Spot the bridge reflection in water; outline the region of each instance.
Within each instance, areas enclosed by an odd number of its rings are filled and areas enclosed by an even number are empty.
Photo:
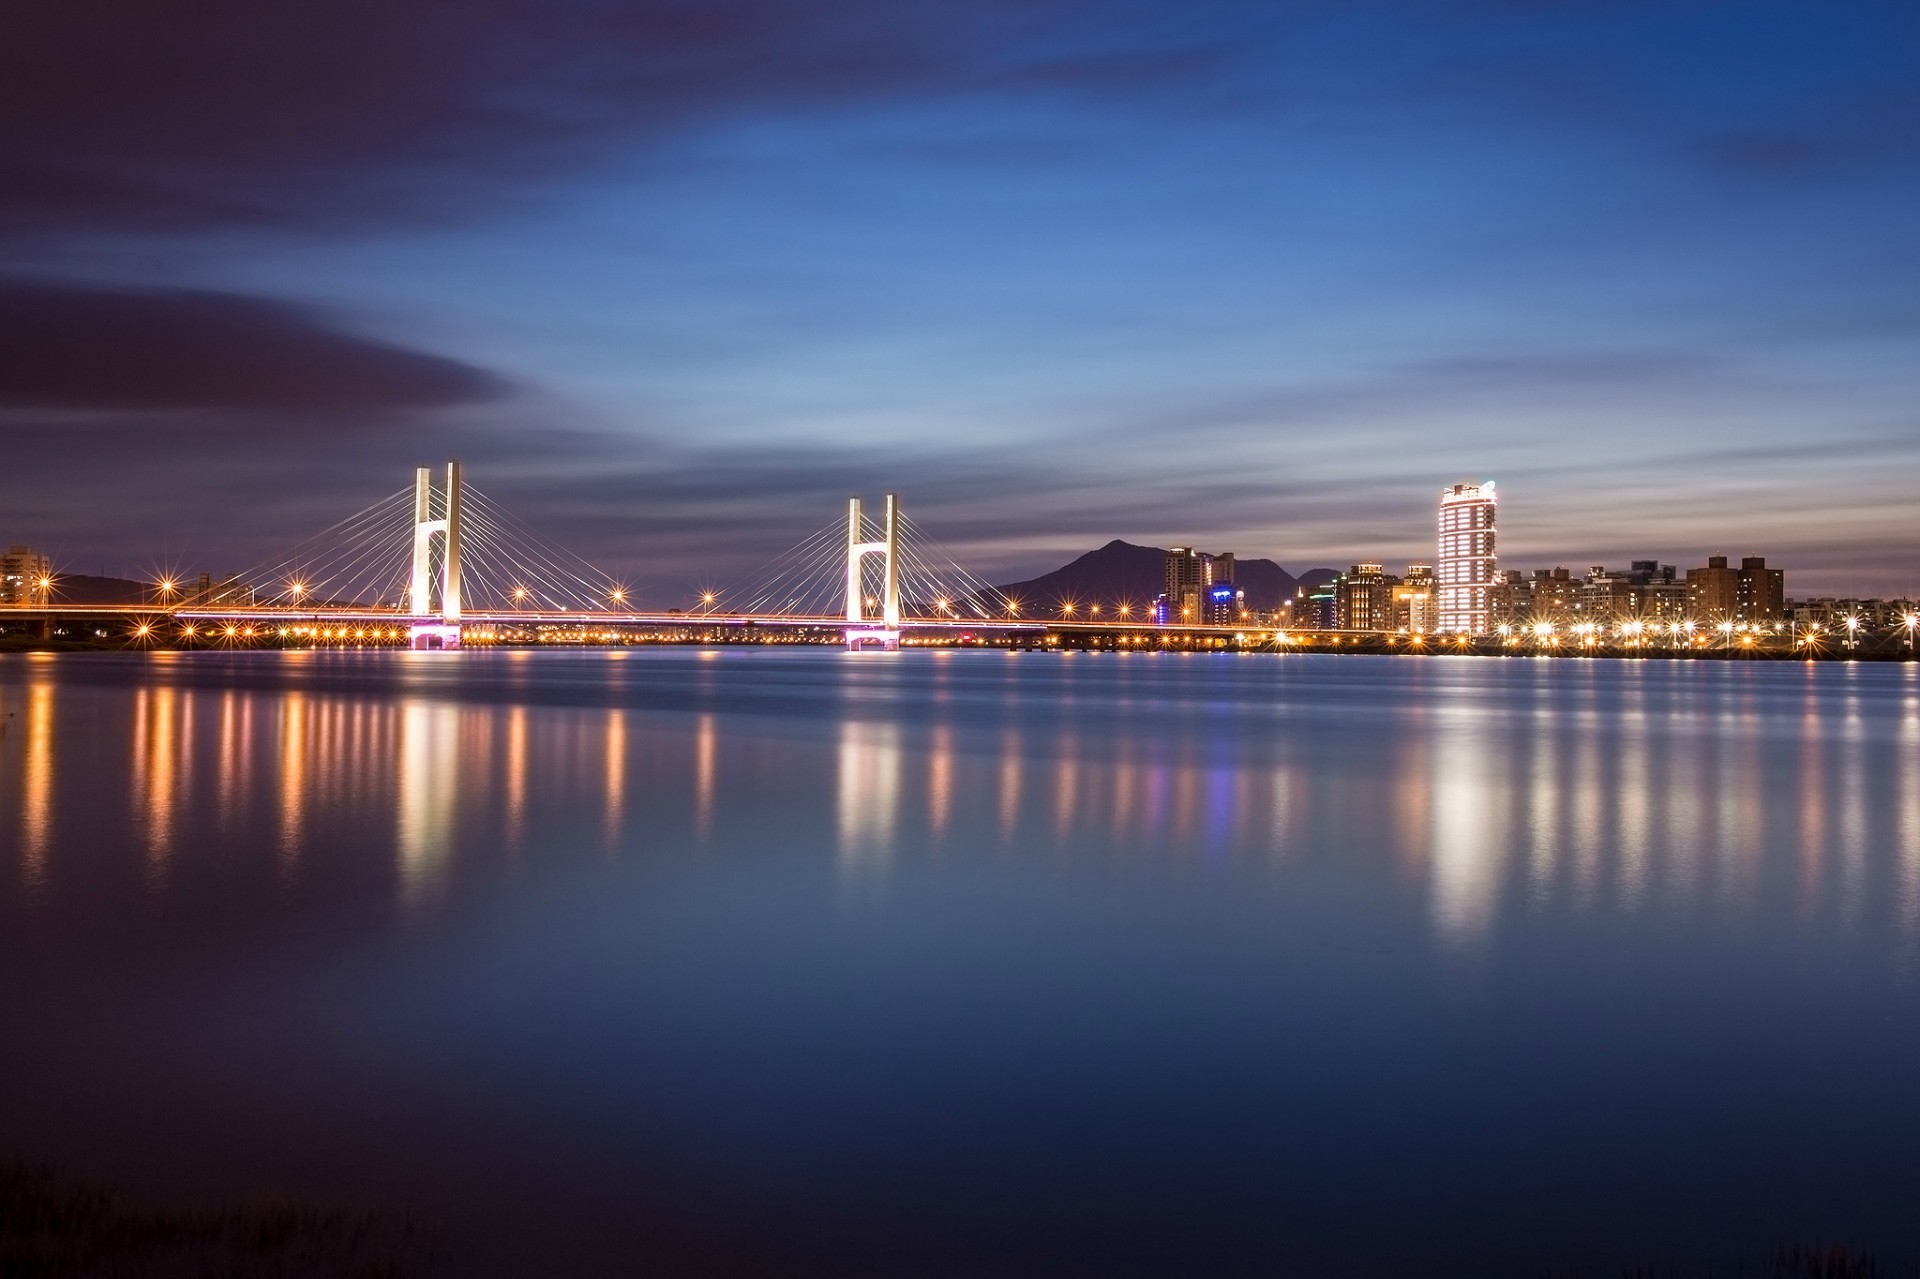
[[[1515,911],[1756,910],[1765,892],[1789,886],[1798,911],[1848,924],[1894,908],[1909,929],[1920,915],[1920,715],[1911,692],[1889,703],[1844,679],[1737,686],[1714,696],[1636,668],[1611,691],[1612,713],[1570,732],[1561,702],[1519,707],[1453,672],[1422,677],[1415,704],[1392,708],[1392,730],[1354,733],[1301,687],[1248,682],[1247,667],[1200,658],[1081,659],[1086,667],[993,654],[930,656],[913,666],[838,668],[828,659],[723,659],[667,652],[542,654],[526,667],[499,655],[423,684],[378,654],[0,658],[0,698],[8,715],[0,794],[16,889],[30,896],[134,867],[148,899],[209,890],[257,858],[291,892],[333,877],[385,878],[403,910],[435,910],[463,877],[499,874],[502,859],[570,856],[584,848],[619,857],[738,852],[765,839],[799,857],[826,855],[846,874],[883,879],[905,861],[952,858],[1159,859],[1286,868],[1337,854],[1424,901],[1436,945],[1471,954]],[[1238,690],[1238,700],[1154,701],[1197,670]],[[1537,673],[1490,667],[1554,700],[1566,692]],[[1376,695],[1356,684],[1339,690],[1350,715]],[[1783,783],[1758,790],[1743,780],[1782,769]],[[1912,679],[1889,667],[1875,672],[1905,689]],[[761,714],[790,715],[769,735]],[[1126,695],[1087,701],[1088,688]]]

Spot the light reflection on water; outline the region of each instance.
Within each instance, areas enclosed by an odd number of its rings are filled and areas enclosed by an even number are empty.
[[[1352,725],[1299,689],[1184,722],[1159,698],[1122,732],[1071,706],[957,699],[943,681],[922,705],[865,699],[831,717],[831,784],[795,796],[798,822],[829,797],[838,864],[881,875],[904,847],[932,847],[961,832],[970,851],[1015,844],[1028,856],[1080,842],[1210,859],[1263,851],[1285,860],[1304,843],[1359,859],[1385,853],[1408,883],[1424,883],[1435,940],[1454,950],[1482,945],[1504,910],[1690,909],[1704,898],[1726,913],[1755,909],[1771,857],[1792,868],[1792,909],[1848,929],[1874,909],[1876,884],[1891,890],[1903,928],[1920,916],[1920,713],[1906,669],[1881,669],[1885,690],[1822,686],[1819,674],[1773,671],[1778,687],[1679,688],[1676,703],[1629,675],[1603,708],[1485,693],[1482,681],[1435,680],[1383,722],[1369,700],[1351,703]],[[390,803],[396,902],[426,906],[458,871],[455,843],[469,825],[508,850],[540,842],[534,824],[594,809],[606,848],[626,842],[643,792],[651,824],[684,822],[698,845],[711,840],[729,805],[727,737],[756,738],[759,725],[719,710],[545,705],[528,654],[513,654],[515,698],[492,685],[476,705],[458,685],[423,685],[421,671],[404,672],[399,696],[302,685],[300,668],[271,672],[284,687],[197,687],[178,658],[129,676],[124,699],[87,682],[64,689],[58,662],[12,663],[5,671],[14,747],[0,781],[11,801],[21,883],[43,885],[67,806],[111,804],[97,784],[115,771],[126,777],[126,830],[137,835],[148,889],[164,896],[185,831],[200,854],[222,840],[269,836],[290,876],[342,816]],[[821,750],[775,739],[755,751],[796,754],[796,778],[821,772]],[[621,684],[594,671],[568,693],[621,699]],[[84,700],[96,726],[62,732],[63,699]],[[713,682],[720,654],[697,654],[703,698],[725,700]]]
[[[1542,1266],[1607,1236],[1555,1198],[1534,1151],[1577,1155],[1593,1196],[1662,1181],[1638,1156],[1711,1109],[1696,1062],[1758,1094],[1744,1122],[1813,1156],[1827,1135],[1879,1124],[1890,1150],[1920,1140],[1899,1080],[1920,1064],[1920,682],[1913,669],[1345,658],[899,656],[711,652],[0,658],[0,977],[27,991],[0,1029],[45,1055],[0,1057],[0,1096],[40,1096],[60,1069],[109,1089],[113,1054],[137,1040],[176,1069],[124,1104],[219,1112],[218,1065],[237,1052],[269,1079],[344,1070],[394,1106],[434,1112],[449,1077],[483,1091],[458,1113],[493,1142],[525,1116],[547,1167],[607,1159],[641,1181],[699,1150],[750,1182],[814,1169],[891,1205],[884,1229],[949,1239],[944,1212],[985,1214],[975,1260],[1018,1262],[1032,1234],[976,1198],[1012,1161],[1085,1184],[1062,1221],[1125,1219],[1187,1257],[1233,1240],[1236,1258],[1300,1248],[1357,1196],[1441,1251],[1393,1255],[1423,1273],[1473,1273],[1445,1248],[1490,1247],[1411,1170],[1450,1158],[1460,1184],[1526,1207]],[[1220,1204],[1253,1186],[1301,1206],[1299,1217],[1231,1213],[1197,1238],[1128,1195],[1206,1173],[1218,1159]],[[351,1165],[390,1137],[328,1090],[287,1086],[282,1119]],[[0,1106],[0,1126],[119,1159],[126,1115]],[[1872,1067],[1845,1062],[1847,1088],[1813,1092],[1776,1037],[1800,1031],[1872,1045]],[[1878,1163],[1855,1146],[1844,1160],[1849,1220],[1808,1220],[1814,1232],[1880,1226]],[[424,1139],[402,1184],[431,1186],[467,1161]],[[801,1191],[740,1203],[713,1189],[768,1239],[828,1228],[753,1215]],[[568,1205],[585,1269],[619,1217]],[[1155,1249],[1123,1229],[1109,1271],[1144,1273]],[[241,977],[270,988],[274,1019],[220,994]],[[1067,1114],[1074,1139],[1042,1157],[1021,1143]],[[1534,1060],[1519,1094],[1498,1086],[1543,1041],[1571,1054]],[[1393,1268],[1363,1247],[1323,1273]],[[1503,1110],[1534,1094],[1579,1099],[1549,1110]],[[1589,1106],[1617,1116],[1617,1136],[1586,1127]],[[1793,1210],[1792,1179],[1753,1202]],[[1733,1193],[1712,1222],[1744,1221]]]

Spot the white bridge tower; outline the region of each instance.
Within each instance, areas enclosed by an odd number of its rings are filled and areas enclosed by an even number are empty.
[[[862,502],[858,496],[849,498],[848,513],[846,580],[846,644],[851,652],[876,644],[889,651],[898,649],[900,637],[900,615],[899,574],[897,555],[899,504],[898,495],[889,493],[885,498],[883,541],[864,542]],[[866,615],[867,598],[864,594],[861,569],[863,559],[868,553],[884,556],[884,583],[877,622]]]
[[[442,517],[433,518],[432,468],[422,467],[416,470],[413,550],[409,605],[414,620],[410,629],[410,647],[417,649],[452,649],[461,646],[461,534],[462,512],[461,469],[459,460],[449,460],[447,466]],[[432,541],[436,534],[443,536],[442,571],[438,612],[433,608],[431,575]]]

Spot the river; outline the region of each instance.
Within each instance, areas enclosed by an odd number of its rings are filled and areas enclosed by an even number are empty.
[[[1751,1257],[1776,1239],[1850,1239],[1898,1259],[1920,1257],[1914,1174],[1920,1121],[1920,667],[1289,655],[1073,655],[729,649],[0,655],[0,1147],[163,1198],[281,1192],[317,1201],[408,1205],[445,1222],[461,1275],[1490,1275]]]

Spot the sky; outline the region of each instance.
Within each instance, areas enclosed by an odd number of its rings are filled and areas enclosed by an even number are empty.
[[[1272,557],[1291,568],[1430,559],[1438,489],[1460,479],[1499,481],[1503,569],[1761,554],[1787,569],[1790,595],[1914,593],[1920,508],[1920,7],[1902,3],[1639,3],[1634,0],[1301,1],[883,0],[332,0],[326,4],[26,0],[0,52],[0,542],[31,542],[71,572],[241,569],[409,484],[412,467],[456,456],[487,496],[663,606],[753,572],[842,513],[846,495],[889,491],[968,568],[999,582],[1029,577],[1114,537]]]

